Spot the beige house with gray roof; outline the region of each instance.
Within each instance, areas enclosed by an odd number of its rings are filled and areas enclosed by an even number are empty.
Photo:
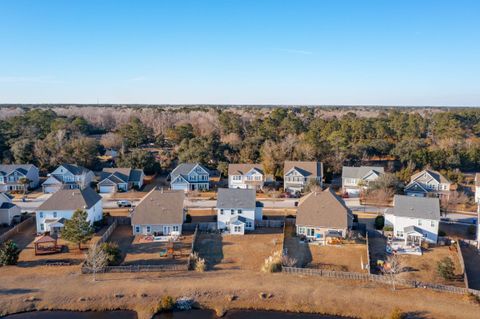
[[[153,235],[157,236],[178,235],[182,233],[182,225],[185,220],[185,212],[184,205],[185,193],[181,190],[173,190],[153,189],[144,197],[134,209],[131,216],[131,224],[134,235]]]
[[[284,188],[285,192],[292,193],[301,193],[305,191],[307,186],[312,184],[316,184],[322,187],[323,185],[323,163],[314,161],[284,161]]]
[[[296,217],[296,230],[297,236],[304,237],[309,241],[315,242],[321,244],[328,244],[332,238],[345,238],[348,232],[351,228],[353,224],[353,215],[350,209],[346,206],[344,201],[334,193],[334,191],[329,188],[320,192],[312,192],[300,199]]]

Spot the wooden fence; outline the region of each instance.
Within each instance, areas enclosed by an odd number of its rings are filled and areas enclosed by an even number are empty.
[[[201,231],[216,231],[217,229],[217,223],[215,222],[200,222],[196,223],[184,223],[182,226],[182,230],[191,231],[193,231],[198,228]]]
[[[116,228],[118,224],[117,220],[118,219],[114,218],[112,223],[97,241],[91,245],[99,245],[107,241],[113,232]]]
[[[15,226],[0,236],[0,243],[2,243],[6,241],[12,237],[16,234],[24,230],[28,227],[35,223],[35,216],[29,216],[28,218]]]
[[[188,264],[183,264],[181,265],[131,265],[109,266],[105,267],[102,271],[98,271],[97,273],[123,273],[144,272],[156,272],[179,271],[188,271]],[[82,274],[90,274],[94,272],[87,267],[82,267],[81,270]]]
[[[461,267],[462,272],[465,285],[465,286],[468,290],[469,286],[469,285],[467,273],[465,268],[465,264],[463,254],[461,249],[461,245],[465,244],[463,243],[459,240],[456,243],[456,247],[459,260]]]
[[[318,269],[301,268],[291,267],[283,267],[282,272],[289,274],[295,274],[311,276],[316,276],[335,279],[366,281],[375,282],[385,284],[392,284],[391,277],[387,276],[362,273],[343,272],[333,271],[329,271]],[[413,280],[395,279],[395,285],[417,288],[429,289],[432,290],[446,292],[461,294],[466,294],[470,293],[480,297],[480,290],[471,289],[430,283],[426,283]]]

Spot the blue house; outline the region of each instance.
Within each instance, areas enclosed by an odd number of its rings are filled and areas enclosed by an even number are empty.
[[[209,180],[210,174],[209,170],[200,164],[182,163],[175,168],[170,174],[170,185],[172,190],[184,190],[185,192],[189,191],[200,190],[209,190]]]

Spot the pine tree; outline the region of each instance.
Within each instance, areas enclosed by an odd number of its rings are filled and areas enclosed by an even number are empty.
[[[88,215],[87,212],[79,209],[77,209],[74,213],[71,219],[66,221],[62,233],[62,238],[73,243],[78,244],[78,248],[81,249],[81,244],[88,242],[92,237],[94,232],[93,228],[90,223],[87,219]]]
[[[20,251],[15,242],[8,240],[0,247],[0,265],[4,266],[7,265],[16,265],[19,257]]]

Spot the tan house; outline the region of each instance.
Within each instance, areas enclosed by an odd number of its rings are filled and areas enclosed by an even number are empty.
[[[301,193],[305,191],[307,186],[312,184],[316,184],[323,187],[323,163],[314,161],[284,161],[284,188],[285,192],[293,193]]]
[[[300,199],[297,212],[296,221],[296,232],[298,237],[305,237],[308,241],[315,242],[319,244],[329,244],[334,238],[345,238],[353,223],[353,215],[350,209],[346,206],[344,201],[334,193],[334,191],[329,188],[323,191],[312,192]]]
[[[265,174],[262,164],[229,164],[228,169],[228,187],[231,188],[250,189],[261,190],[266,182],[272,182],[274,178],[270,175]]]
[[[131,223],[134,235],[153,235],[157,236],[180,235],[182,232],[182,225],[185,220],[185,214],[184,203],[185,195],[182,190],[173,190],[153,189],[141,200],[132,213],[131,219]]]

